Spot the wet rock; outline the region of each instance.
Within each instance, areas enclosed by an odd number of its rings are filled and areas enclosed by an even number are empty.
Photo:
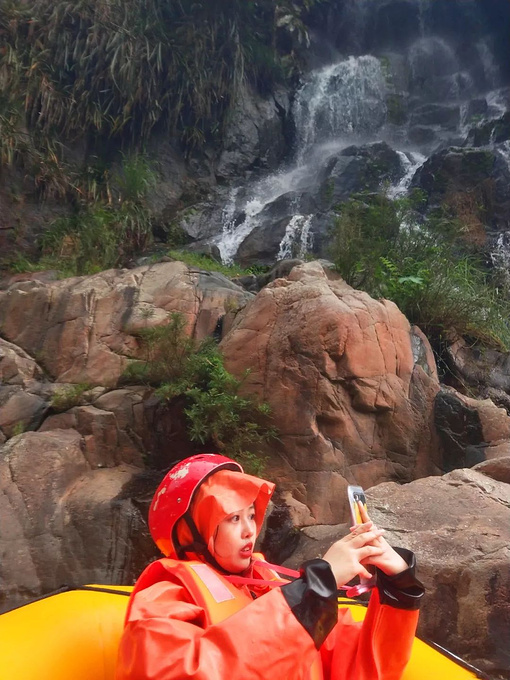
[[[493,349],[473,346],[462,338],[457,338],[448,345],[446,352],[449,365],[453,373],[458,377],[460,382],[472,388],[479,393],[485,389],[493,389],[502,391],[506,393],[510,392],[510,356],[507,352],[503,352]]]
[[[506,411],[498,407],[489,399],[482,401],[471,399],[452,390],[442,389],[436,396],[434,407],[434,417],[437,430],[445,451],[444,462],[444,469],[449,470],[461,467],[470,467],[485,460],[492,455],[490,449],[500,442],[507,442],[510,438],[510,420]]]
[[[411,342],[415,366],[419,366],[425,373],[435,381],[438,381],[438,375],[434,355],[429,342],[425,335],[418,326],[413,325],[411,328]]]
[[[276,100],[273,95],[263,100],[252,89],[245,85],[239,95],[238,100],[232,111],[221,154],[216,169],[216,175],[223,180],[255,168],[275,169],[284,156],[286,149],[286,142],[283,129],[283,119],[289,107],[288,97],[285,93],[281,92]]]
[[[248,266],[255,263],[263,265],[271,265],[278,259],[281,245],[287,231],[294,223],[298,219],[304,220],[311,219],[311,214],[316,212],[317,207],[312,195],[307,192],[289,192],[282,195],[270,204],[266,205],[257,217],[258,226],[254,227],[250,234],[243,240],[238,249],[235,260],[243,266]]]
[[[471,130],[468,136],[467,143],[474,147],[484,146],[490,143],[500,143],[510,139],[510,111],[499,118],[484,123]]]
[[[258,282],[261,288],[274,280],[281,278],[286,278],[290,273],[294,267],[304,264],[303,260],[296,258],[291,259],[285,259],[278,262],[265,274],[259,275]]]
[[[465,149],[452,147],[434,154],[419,168],[412,181],[412,185],[423,190],[428,195],[428,209],[439,207],[449,197],[455,196],[457,202],[461,202],[463,195],[466,207],[475,199],[478,211],[488,229],[505,230],[510,223],[510,170],[507,164],[497,151],[486,149]]]
[[[211,237],[218,233],[218,228],[221,223],[221,217],[222,211],[221,204],[226,201],[226,193],[214,191],[211,195],[209,200],[199,202],[178,212],[175,218],[175,222],[191,241],[200,241]]]
[[[411,121],[413,125],[426,126],[440,126],[447,129],[457,129],[460,123],[460,109],[459,105],[440,104],[427,104],[421,106],[414,110],[411,117]]]
[[[403,176],[402,162],[398,154],[385,142],[380,142],[364,146],[350,146],[329,158],[327,162],[319,174],[318,180],[320,188],[321,207],[325,210],[349,198],[351,194],[363,191],[376,191],[381,188],[385,181],[395,182]]]
[[[182,155],[173,143],[166,136],[154,135],[150,141],[148,150],[154,167],[157,168],[157,182],[155,186],[150,188],[147,198],[148,204],[158,223],[167,223],[173,219],[180,205],[181,199],[185,191],[190,192],[193,181],[190,177]]]
[[[437,145],[439,141],[437,133],[433,128],[419,125],[415,125],[410,128],[408,134],[409,141],[413,144],[422,149],[430,149]]]

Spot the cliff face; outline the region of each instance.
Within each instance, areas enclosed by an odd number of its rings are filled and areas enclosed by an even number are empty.
[[[386,2],[320,2],[307,17],[311,42],[306,54],[308,65],[297,83],[261,102],[252,92],[243,92],[230,119],[226,146],[210,170],[222,184],[212,184],[207,200],[195,202],[193,216],[185,215],[180,223],[199,248],[214,243],[224,260],[269,264],[279,258],[311,252],[328,257],[331,228],[339,203],[359,192],[381,192],[393,197],[407,195],[409,189],[417,187],[425,192],[427,214],[442,203],[479,206],[471,212],[480,218],[479,248],[488,254],[497,251],[498,238],[507,231],[510,218],[507,187],[509,176],[509,132],[506,120],[510,104],[510,55],[506,36],[510,28],[510,11],[507,3],[422,1]],[[467,219],[466,211],[452,210],[458,218]]]
[[[201,150],[183,149],[175,138],[157,129],[147,141],[147,150],[159,177],[148,201],[160,234],[179,226],[197,249],[218,248],[223,260],[270,264],[281,257],[311,252],[325,257],[329,250],[328,230],[334,220],[335,204],[362,190],[404,196],[411,185],[421,187],[430,199],[428,209],[436,206],[438,197],[482,205],[480,247],[491,253],[498,249],[498,238],[508,230],[509,131],[506,118],[510,104],[510,54],[507,37],[510,27],[510,11],[506,0],[397,0],[328,0],[301,12],[299,22],[283,17],[277,23],[276,42],[299,71],[261,93],[248,81],[235,91],[222,134],[206,142]],[[55,218],[70,209],[64,200],[56,200],[42,170],[37,179],[38,192],[28,185],[26,172],[5,169],[0,190],[0,245],[4,250],[26,248]],[[64,158],[78,171],[94,161],[101,148],[91,150],[88,144],[64,139]],[[106,163],[113,166],[121,160],[112,142],[98,144],[104,147]],[[461,186],[451,177],[451,147],[466,180]],[[430,168],[439,169],[436,180],[422,181]],[[474,162],[473,150],[486,154],[485,161]],[[388,146],[383,153],[377,145],[383,142]]]

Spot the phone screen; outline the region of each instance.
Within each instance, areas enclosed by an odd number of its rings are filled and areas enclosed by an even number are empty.
[[[359,486],[348,485],[348,494],[351,518],[353,524],[359,524],[363,523],[360,512],[359,503],[360,501],[366,510],[367,506],[365,494],[363,489]]]

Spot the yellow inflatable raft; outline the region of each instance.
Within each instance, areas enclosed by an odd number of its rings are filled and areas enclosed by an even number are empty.
[[[0,680],[113,680],[117,648],[122,628],[130,587],[92,585],[54,594],[0,615]],[[458,659],[454,660],[445,650],[429,645],[417,638],[414,644],[412,657],[402,680],[466,680],[470,678],[484,678],[483,674]],[[353,600],[339,599],[339,607],[350,607],[353,617],[357,620],[363,620],[366,608]]]

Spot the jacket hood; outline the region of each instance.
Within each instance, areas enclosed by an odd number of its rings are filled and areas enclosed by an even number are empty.
[[[214,556],[214,539],[218,525],[230,514],[248,507],[253,504],[255,508],[255,516],[257,535],[260,531],[267,507],[275,488],[273,483],[244,473],[223,469],[213,474],[204,481],[197,491],[191,506],[191,516],[210,553]],[[181,545],[189,545],[192,541],[191,532],[185,521],[181,519],[177,527],[178,540]]]

